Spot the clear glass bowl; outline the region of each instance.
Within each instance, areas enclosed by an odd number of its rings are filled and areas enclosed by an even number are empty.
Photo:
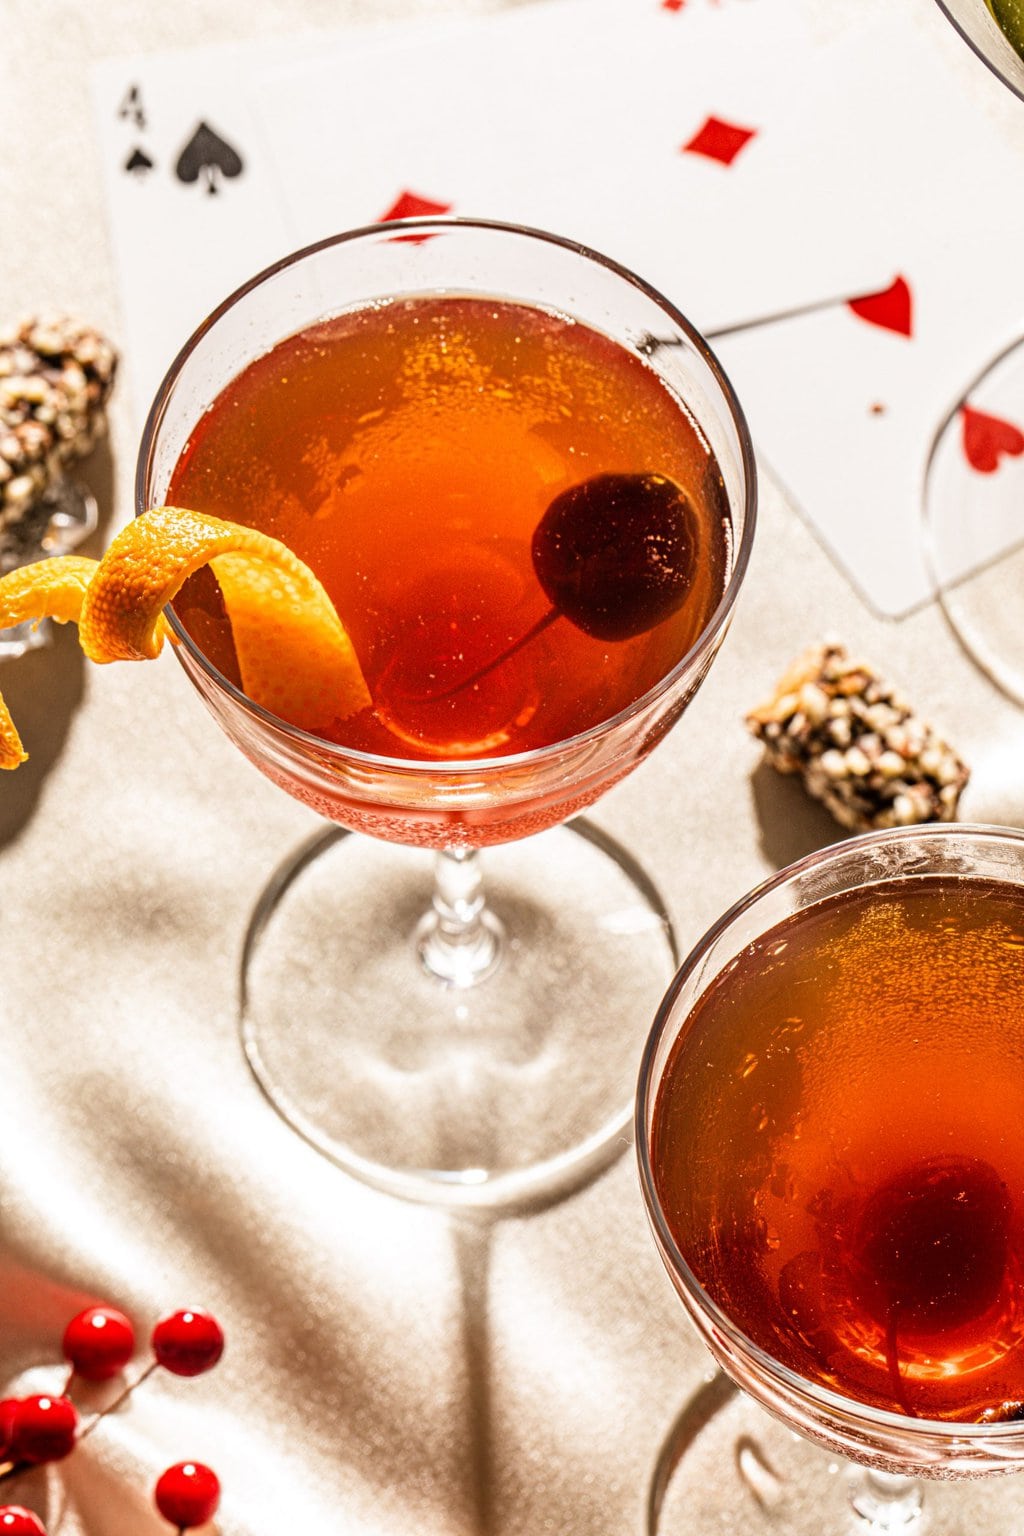
[[[268,777],[326,817],[352,829],[412,846],[473,847],[524,837],[574,816],[638,764],[674,724],[706,674],[724,635],[746,570],[753,537],[756,483],[753,453],[743,415],[708,345],[668,300],[606,258],[546,234],[485,222],[420,219],[355,231],[291,256],[254,279],[223,304],[187,344],[161,386],[143,434],[136,483],[137,511],[163,502],[174,465],[197,419],[244,366],[285,337],[336,312],[402,292],[473,291],[569,312],[632,351],[649,354],[651,365],[689,408],[708,438],[725,478],[733,530],[730,574],[721,602],[695,644],[657,684],[622,713],[574,738],[530,753],[468,761],[411,761],[356,752],[305,734],[258,707],[216,669],[171,613],[180,662],[226,734]],[[395,239],[399,227],[417,237]]]
[[[1016,703],[1024,705],[1024,541],[1021,536],[1020,509],[1024,495],[1024,339],[1016,338],[974,378],[940,425],[929,451],[924,486],[924,544],[926,559],[944,615],[960,645],[982,672]]]
[[[217,309],[184,347],[159,390],[141,444],[136,487],[137,511],[166,502],[172,473],[197,420],[246,365],[284,339],[340,311],[407,294],[484,295],[566,314],[644,358],[704,431],[723,474],[731,527],[727,584],[716,610],[687,653],[641,699],[582,734],[527,753],[469,761],[414,761],[355,752],[300,731],[258,707],[214,667],[173,615],[179,662],[225,733],[266,777],[345,830],[318,834],[277,872],[258,902],[242,949],[242,1033],[248,1059],[265,1093],[294,1128],[348,1171],[399,1195],[449,1204],[493,1205],[549,1192],[621,1147],[630,1112],[632,1079],[645,1025],[677,961],[670,921],[656,890],[626,851],[590,827],[561,828],[638,765],[678,720],[719,650],[747,567],[755,521],[756,479],[750,436],[735,397],[708,345],[669,300],[605,257],[549,234],[479,220],[407,220],[347,233],[290,256],[253,279]],[[388,844],[436,851],[434,891],[420,889],[414,861],[397,867],[384,853]],[[491,904],[485,904],[477,850],[483,848]]]
[[[698,999],[756,942],[787,918],[825,900],[878,885],[930,876],[966,877],[1024,885],[1024,833],[1000,828],[942,825],[870,834],[818,851],[763,883],[721,917],[684,961],[659,1010],[643,1056],[639,1077],[635,1130],[642,1193],[660,1256],[688,1315],[723,1372],[758,1406],[810,1443],[792,1478],[793,1519],[787,1522],[784,1500],[773,1517],[772,1530],[831,1529],[830,1519],[850,1520],[834,1457],[846,1458],[870,1468],[849,1486],[854,1509],[872,1529],[895,1529],[916,1519],[923,1501],[917,1478],[953,1482],[1024,1470],[1024,1422],[953,1422],[911,1417],[853,1400],[796,1373],[757,1344],[705,1291],[678,1245],[657,1189],[651,1150],[659,1088],[674,1047]],[[741,1464],[736,1444],[772,1444],[782,1447],[774,1454],[761,1453],[763,1467],[796,1457],[779,1438],[762,1432],[753,1409],[739,1435],[723,1413],[719,1429],[703,1432],[730,1438],[715,1455],[726,1477]],[[943,1530],[956,1530],[972,1495],[965,1493],[950,1513],[943,1501],[959,1495],[927,1487],[922,1506]],[[990,1532],[1019,1530],[1024,1508],[1024,1489],[1007,1526],[1005,1509],[977,1527]],[[747,1530],[741,1519],[739,1492],[735,1530]],[[808,1527],[808,1506],[817,1513]]]
[[[938,5],[973,51],[1003,83],[1019,97],[1024,100],[1024,61],[1011,44],[995,19],[985,0],[937,0]]]

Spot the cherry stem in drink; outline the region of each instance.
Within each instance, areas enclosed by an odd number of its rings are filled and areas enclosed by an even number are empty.
[[[895,1304],[890,1304],[886,1327],[886,1348],[887,1368],[891,1390],[895,1399],[908,1417],[919,1417],[908,1401],[903,1377],[900,1370],[897,1340],[898,1315]]]
[[[522,650],[562,615],[557,608],[552,607],[527,631],[508,647],[488,662],[455,684],[440,691],[417,696],[416,702],[440,702],[450,698],[481,681]]]
[[[474,685],[528,645],[560,617],[566,618],[585,634],[602,641],[623,641],[649,631],[678,610],[690,592],[699,542],[695,513],[688,497],[676,483],[663,474],[604,473],[570,486],[550,503],[531,539],[531,559],[538,584],[552,605],[534,625],[495,658],[445,690],[424,696],[433,702],[447,699]]]

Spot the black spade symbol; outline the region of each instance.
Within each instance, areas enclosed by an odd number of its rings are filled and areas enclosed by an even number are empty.
[[[124,170],[140,177],[144,175],[153,168],[154,162],[145,151],[140,148],[135,148],[124,164]]]
[[[234,178],[242,173],[244,163],[237,151],[204,122],[200,122],[176,161],[175,174],[184,183],[204,181],[208,195],[219,191],[219,177]]]

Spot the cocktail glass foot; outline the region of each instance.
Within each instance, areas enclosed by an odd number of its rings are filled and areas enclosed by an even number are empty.
[[[500,1207],[558,1194],[601,1168],[628,1144],[634,1067],[650,1017],[678,962],[673,926],[658,890],[628,852],[590,822],[582,819],[524,840],[478,852],[420,852],[329,828],[311,839],[276,872],[254,912],[243,953],[241,1029],[249,1064],[270,1101],[291,1126],[348,1172],[396,1195],[454,1207]]]

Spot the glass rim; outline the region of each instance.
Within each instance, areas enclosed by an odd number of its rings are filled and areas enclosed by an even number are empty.
[[[935,0],[938,6],[952,26],[978,59],[1012,92],[1020,99],[1024,101],[1024,86],[1020,81],[1012,79],[990,52],[962,23],[957,7],[948,0]],[[999,24],[992,15],[992,25],[998,29]],[[1008,49],[1013,50],[1013,46],[1007,37],[1006,44]]]
[[[943,842],[959,837],[980,844],[1015,844],[1024,854],[1024,830],[995,824],[950,822],[921,824],[864,833],[818,848],[761,881],[729,907],[706,931],[682,962],[660,1004],[642,1054],[637,1082],[634,1134],[641,1189],[647,1213],[672,1274],[702,1317],[766,1378],[780,1385],[787,1395],[875,1430],[895,1434],[972,1442],[1024,1439],[1024,1421],[988,1423],[912,1417],[871,1405],[817,1383],[777,1361],[728,1316],[709,1295],[687,1263],[667,1223],[656,1191],[645,1115],[652,1096],[655,1058],[671,1026],[677,998],[687,979],[731,926],[768,896],[812,870],[842,858],[852,858],[875,847],[918,841]],[[862,885],[879,884],[898,875],[880,873]],[[924,878],[912,872],[902,878]]]
[[[979,390],[1018,351],[1024,352],[1024,331],[1017,331],[1010,340],[988,356],[966,383],[961,385],[956,398],[948,407],[932,433],[924,463],[921,485],[921,512],[924,552],[929,575],[940,599],[948,591],[969,581],[978,574],[980,567],[974,567],[951,578],[944,576],[941,570],[934,530],[935,522],[932,512],[935,495],[934,487],[938,456],[946,438],[961,411]],[[989,564],[1006,557],[1005,551],[990,558]]]
[[[192,355],[225,314],[280,273],[327,250],[359,240],[390,238],[403,231],[439,232],[456,227],[511,235],[556,246],[612,273],[652,300],[686,337],[708,369],[722,397],[738,439],[744,484],[742,533],[734,545],[729,577],[719,602],[691,646],[653,686],[624,709],[577,734],[554,743],[513,754],[453,759],[391,756],[352,749],[296,727],[252,700],[211,662],[181,624],[171,605],[164,611],[170,627],[190,659],[224,695],[263,726],[303,747],[356,766],[450,779],[466,773],[498,773],[512,767],[551,760],[616,731],[671,690],[710,651],[729,620],[749,563],[757,515],[758,486],[755,453],[745,414],[729,378],[704,336],[665,295],[629,268],[582,243],[543,230],[511,222],[449,215],[399,219],[360,226],[308,244],[270,263],[231,292],[206,317],[178,351],[158,387],[143,428],[136,463],[133,517],[149,509],[146,485],[156,440],[178,379]]]

